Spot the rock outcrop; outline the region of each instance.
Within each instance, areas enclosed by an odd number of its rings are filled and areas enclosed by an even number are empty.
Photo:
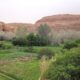
[[[27,32],[33,32],[37,31],[37,28],[42,24],[48,24],[52,29],[53,30],[57,31],[66,30],[70,30],[68,29],[73,30],[75,30],[80,31],[80,15],[75,15],[66,14],[62,15],[56,15],[44,17],[36,22],[35,24],[19,23],[8,23],[0,22],[0,31],[9,32],[13,32],[14,34],[17,30],[17,28],[25,27]]]
[[[31,32],[35,31],[34,30],[34,26],[33,28],[34,25],[29,23],[8,23],[7,25],[15,27],[14,28],[15,33],[16,32],[18,28],[25,28],[28,33]]]
[[[79,30],[80,32],[80,15],[75,15],[66,14],[62,15],[57,15],[44,17],[36,22],[36,25],[39,26],[41,24],[47,24],[53,29],[58,31],[61,30],[69,30],[67,29],[75,30]]]
[[[3,22],[0,22],[0,31],[9,32],[14,32],[15,31],[15,27],[13,26],[11,26]]]

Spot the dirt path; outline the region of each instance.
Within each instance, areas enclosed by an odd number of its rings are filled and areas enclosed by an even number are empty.
[[[51,58],[53,59],[47,60],[45,58],[41,60],[40,65],[41,74],[39,78],[39,80],[41,80],[42,77],[45,72],[49,67],[49,66],[51,63],[56,61],[57,60],[52,58],[54,57]]]

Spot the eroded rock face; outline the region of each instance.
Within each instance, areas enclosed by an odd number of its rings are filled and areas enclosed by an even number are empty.
[[[63,15],[60,15],[48,16],[41,19],[36,22],[36,26],[39,26],[41,24],[47,24],[53,29],[58,31],[61,30],[65,30],[69,29],[76,30],[80,30],[80,15],[72,15],[67,14]]]
[[[15,28],[14,27],[7,24],[3,22],[0,22],[0,31],[9,32],[14,32]]]
[[[4,25],[5,25],[4,22],[0,22],[0,31],[3,31]]]
[[[16,32],[18,28],[23,28],[24,27],[25,28],[27,32],[33,32],[34,31],[33,24],[21,23],[11,23],[5,24],[7,23],[0,22],[0,31],[8,32],[12,32],[15,33]]]
[[[15,33],[18,29],[19,28],[25,28],[25,29],[27,33],[35,31],[33,29],[33,24],[25,23],[8,23],[9,26],[13,26],[14,27],[14,31]]]
[[[7,23],[9,24],[2,22],[0,22],[0,31],[8,32],[12,32],[15,33],[16,32],[18,28],[25,27],[26,31],[29,32],[36,32],[38,28],[41,24],[48,24],[52,29],[53,30],[57,31],[66,30],[70,30],[68,29],[72,30],[76,30],[80,31],[80,15],[73,15],[65,14],[63,15],[57,15],[44,17],[36,22],[35,24],[31,24],[27,23],[29,24],[25,23]]]

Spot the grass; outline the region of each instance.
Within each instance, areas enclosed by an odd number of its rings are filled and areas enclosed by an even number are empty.
[[[17,50],[11,49],[13,50],[0,50],[0,60],[11,59],[13,59],[19,57],[30,56],[34,56],[36,55],[28,52],[24,52]]]
[[[0,76],[0,80],[9,80],[9,79],[1,75]]]
[[[6,72],[6,74],[15,79],[18,80],[38,80],[38,79],[40,75],[39,62],[40,61],[34,60],[26,62],[17,61],[14,61],[10,63],[3,66],[4,65],[0,66],[0,70],[3,70],[1,71]],[[18,79],[16,79],[16,78],[17,78]]]
[[[32,52],[28,52],[24,50],[28,47],[17,47],[9,49],[6,49],[2,50],[1,48],[0,53],[0,70],[1,70],[3,75],[0,75],[0,79],[2,80],[9,80],[10,79],[11,80],[10,78],[11,78],[15,80],[38,80],[40,76],[40,61],[36,59],[35,58],[35,57],[39,52],[42,48],[48,48],[52,50],[53,52],[58,53],[60,52],[62,48],[60,47],[40,47],[34,46],[33,48],[34,52],[30,53]],[[32,56],[33,58],[33,59],[26,61],[28,60],[21,60],[21,58],[30,57],[28,56]],[[8,78],[9,78],[9,79],[6,79]]]
[[[42,48],[48,48],[54,52],[52,53],[60,53],[62,48],[60,47],[39,47],[35,46],[37,47],[34,46],[33,48],[33,52],[28,52],[24,50],[28,47],[21,47],[17,48],[9,49],[0,50],[0,60],[2,60],[9,59],[7,60],[12,59],[19,57],[30,56],[34,56],[35,57],[39,52]]]
[[[43,75],[49,67],[53,60],[53,64],[58,58],[65,56],[63,55],[68,51],[65,49],[63,49],[64,44],[63,44],[59,46],[43,46],[45,47],[40,46],[26,47],[28,46],[23,47],[10,45],[12,44],[9,42],[3,42],[1,40],[1,43],[3,43],[4,47],[3,45],[0,49],[0,80],[39,80],[45,75]],[[51,50],[53,53],[54,54],[55,54],[53,58],[54,59],[48,60],[41,60],[35,59],[38,57],[36,57],[39,53],[41,49],[44,49],[42,48],[47,48]],[[71,51],[74,53],[76,53],[77,50],[75,49],[76,50],[70,49],[68,53]],[[68,56],[65,60],[66,61],[68,60]],[[55,74],[53,71],[52,74]],[[78,54],[80,52],[79,50]],[[80,46],[79,49],[80,51]]]
[[[0,77],[5,78],[5,80],[21,80],[17,78],[10,75],[9,74],[2,71],[0,71]]]
[[[40,76],[39,61],[34,59],[29,60],[28,61],[26,60],[22,60],[22,58],[24,58],[32,56],[34,58],[35,58],[35,53],[25,52],[23,51],[23,47],[21,48],[22,47],[18,48],[14,48],[12,49],[13,48],[9,49],[0,49],[0,72],[1,70],[0,75],[0,80],[38,80],[39,76]]]
[[[50,46],[46,46],[42,47],[43,46],[39,47],[41,46],[33,46],[34,51],[35,53],[39,53],[39,51],[43,48],[47,48],[51,50],[55,53],[61,52],[59,51],[63,48],[61,46],[57,47]]]

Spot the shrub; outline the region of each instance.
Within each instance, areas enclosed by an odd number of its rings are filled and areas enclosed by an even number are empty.
[[[13,47],[13,45],[9,42],[1,41],[0,44],[0,48],[3,49],[9,49]]]
[[[80,44],[80,39],[79,39],[75,41],[77,44]]]
[[[0,41],[2,41],[6,40],[6,37],[2,36],[0,36]]]
[[[20,24],[20,25],[21,26],[17,27],[16,31],[15,35],[16,33],[16,37],[22,37],[22,38],[26,37],[27,33],[27,28],[24,26]]]
[[[41,37],[40,35],[31,33],[27,36],[27,45],[30,46],[44,46],[49,45],[49,42],[46,37]]]
[[[0,41],[11,40],[14,36],[15,38],[15,34],[12,32],[8,32],[0,31]]]
[[[27,47],[25,50],[24,48],[24,52],[29,52],[34,53],[35,52],[33,47],[31,46]]]
[[[30,33],[27,37],[27,45],[30,46],[35,46],[39,44],[36,43],[36,39],[38,38],[35,37],[37,36],[32,33]]]
[[[47,37],[43,37],[37,34],[36,35],[36,41],[35,39],[36,43],[36,46],[45,46],[50,45],[50,42],[48,38]]]
[[[66,43],[65,43],[63,48],[66,49],[70,49],[76,47],[78,47],[78,45],[75,41],[71,41]]]
[[[56,57],[56,61],[54,62],[52,62],[51,66],[49,68],[43,76],[43,79],[41,80],[79,80],[80,78],[80,48],[74,48],[76,49],[72,49],[72,50],[67,52],[63,55],[58,55],[58,57]]]
[[[51,59],[54,54],[51,50],[47,48],[43,48],[43,50],[42,48],[38,54],[38,59],[41,59],[44,55],[47,59]]]
[[[78,39],[80,39],[80,31],[68,30],[64,31],[66,30],[62,30],[58,32],[54,30],[53,32],[52,30],[52,37],[51,38],[53,46],[55,44],[62,44],[66,42],[64,41],[72,41]]]
[[[26,46],[27,45],[27,41],[26,38],[13,38],[12,40],[12,44],[15,45],[22,46]]]

